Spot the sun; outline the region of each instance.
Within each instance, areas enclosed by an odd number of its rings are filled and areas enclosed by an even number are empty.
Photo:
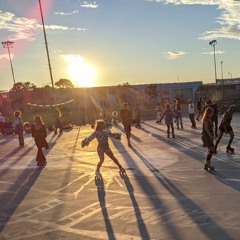
[[[88,64],[84,63],[84,59],[82,57],[74,55],[72,55],[67,59],[68,61],[68,72],[70,76],[70,78],[77,87],[92,87],[94,86],[94,82],[96,78],[96,72],[95,68]]]

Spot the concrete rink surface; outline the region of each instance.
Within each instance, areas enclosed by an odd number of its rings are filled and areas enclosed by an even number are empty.
[[[30,134],[24,134],[25,146],[19,148],[17,136],[13,135],[5,136],[0,135],[0,240],[75,240],[110,239],[129,240],[152,239],[197,240],[212,239],[221,240],[240,239],[240,113],[234,113],[232,123],[235,135],[232,145],[235,149],[235,154],[225,153],[229,135],[225,135],[219,145],[217,154],[213,156],[212,163],[217,170],[212,174],[202,169],[207,149],[203,147],[201,139],[201,122],[197,122],[197,129],[191,129],[189,118],[184,118],[184,130],[175,130],[176,139],[167,139],[166,128],[164,124],[157,125],[154,120],[142,122],[142,129],[132,128],[132,148],[128,147],[124,133],[121,140],[109,139],[110,146],[115,156],[126,170],[126,175],[121,176],[116,166],[107,155],[101,169],[102,179],[95,179],[95,170],[99,159],[96,151],[97,141],[93,140],[88,147],[81,148],[81,141],[93,131],[89,125],[76,127],[59,135],[48,134],[49,149],[44,151],[48,164],[44,169],[37,169],[35,160],[37,149]],[[123,133],[123,128],[121,123],[115,127],[110,128],[110,131]]]

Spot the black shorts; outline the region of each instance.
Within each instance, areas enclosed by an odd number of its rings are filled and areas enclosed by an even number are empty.
[[[203,145],[207,147],[211,147],[215,145],[214,144],[213,140],[211,140],[208,134],[202,134],[202,137]]]
[[[220,126],[219,129],[220,131],[225,132],[223,133],[228,133],[233,131],[232,127],[229,125],[225,127],[224,126]],[[225,131],[226,128],[226,132]]]

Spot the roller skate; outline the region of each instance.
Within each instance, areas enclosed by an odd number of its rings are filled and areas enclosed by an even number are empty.
[[[175,134],[173,132],[172,134],[172,138],[175,138]]]
[[[44,163],[38,164],[37,163],[37,168],[44,168],[47,164],[46,160]]]
[[[167,136],[168,140],[170,137],[170,133],[168,131]]]
[[[95,179],[101,180],[102,179],[102,175],[99,170],[96,170],[95,173]]]
[[[226,149],[226,153],[230,153],[233,154],[235,149],[230,147],[227,147]]]
[[[126,174],[126,171],[123,167],[119,167],[119,173],[122,179]]]
[[[209,171],[214,171],[215,169],[215,168],[212,164],[211,166],[210,160],[207,160],[205,161],[204,170]]]

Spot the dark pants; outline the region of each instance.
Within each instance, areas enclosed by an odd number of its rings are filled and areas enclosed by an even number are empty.
[[[42,148],[43,147],[38,147],[37,158],[36,156],[37,165],[40,166],[44,164],[45,164],[46,160],[46,159],[43,153]]]
[[[35,136],[35,142],[38,149],[36,160],[38,166],[44,165],[46,161],[46,159],[43,153],[42,149],[43,147],[47,149],[49,148],[47,147],[49,147],[47,142],[45,138],[46,137],[39,135],[41,136]]]
[[[20,146],[24,146],[24,142],[23,131],[23,126],[18,125],[17,127],[16,125],[16,132],[18,135],[19,140],[19,144]]]
[[[194,113],[189,113],[189,117],[192,125],[191,128],[196,128],[196,124],[194,116]]]

